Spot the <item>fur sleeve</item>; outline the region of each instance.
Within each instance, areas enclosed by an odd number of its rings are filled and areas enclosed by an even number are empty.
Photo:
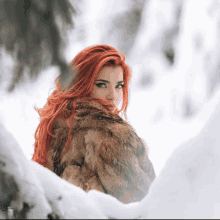
[[[137,157],[133,151],[129,143],[124,143],[120,142],[117,138],[113,138],[110,134],[99,131],[90,130],[85,137],[86,151],[85,162],[91,170],[97,174],[106,193],[110,194],[115,197],[122,202],[126,203],[139,201],[144,198],[147,193],[152,181],[148,174],[144,168],[144,166],[140,166],[141,161]],[[144,160],[149,159],[145,155]]]
[[[138,157],[140,165],[145,172],[148,176],[152,183],[153,181],[156,177],[153,165],[149,158],[148,157],[148,148],[144,140],[142,139],[140,140],[143,142],[142,153],[141,152],[140,157]]]

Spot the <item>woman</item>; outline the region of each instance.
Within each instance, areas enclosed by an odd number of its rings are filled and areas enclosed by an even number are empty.
[[[146,148],[143,142],[137,135],[130,125],[123,120],[119,115],[122,110],[127,121],[126,113],[128,102],[128,86],[131,75],[130,69],[125,63],[125,56],[114,48],[106,45],[95,45],[87,48],[80,52],[72,61],[71,65],[75,75],[69,85],[64,89],[60,89],[59,78],[55,80],[56,88],[54,92],[50,95],[46,104],[42,109],[35,109],[39,112],[40,118],[40,123],[35,134],[35,151],[32,159],[54,172],[62,178],[80,187],[86,191],[94,189],[112,195],[122,202],[126,203],[140,201],[147,193],[150,185],[155,177],[153,166],[148,158]],[[123,100],[121,109],[116,108]]]

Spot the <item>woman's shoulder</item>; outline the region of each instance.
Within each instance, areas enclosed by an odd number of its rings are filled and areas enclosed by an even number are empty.
[[[130,124],[125,121],[119,116],[103,108],[102,104],[92,100],[85,105],[82,101],[79,108],[79,105],[77,109],[76,120],[74,124],[74,130],[82,130],[87,131],[86,137],[88,142],[90,141],[90,137],[93,141],[93,137],[97,137],[97,140],[104,135],[106,138],[109,137],[114,138],[112,139],[117,140],[121,143],[123,143],[127,146],[130,146],[133,150],[138,156],[144,154],[143,150],[146,146],[144,145],[143,141],[137,134],[134,128]]]

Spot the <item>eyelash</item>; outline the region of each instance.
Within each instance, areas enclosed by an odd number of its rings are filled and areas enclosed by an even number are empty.
[[[107,85],[104,83],[97,83],[99,84],[95,84],[100,88],[104,88],[99,85]],[[117,85],[123,86],[119,89],[121,89],[125,86],[121,84],[116,85],[119,86]]]

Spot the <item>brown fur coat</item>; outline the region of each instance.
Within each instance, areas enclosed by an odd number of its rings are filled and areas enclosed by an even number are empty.
[[[76,111],[72,131],[71,147],[69,147],[58,162],[54,162],[60,157],[60,154],[66,145],[69,129],[70,119],[66,120],[62,117],[59,117],[55,120],[53,133],[59,138],[51,138],[50,147],[48,153],[46,167],[74,185],[78,186],[87,191],[94,189],[112,195],[122,202],[126,203],[139,201],[145,197],[151,184],[155,177],[155,173],[152,164],[147,155],[146,148],[141,138],[139,138],[131,126],[118,116],[113,114],[106,109],[103,105],[98,102],[87,98],[81,101],[77,101]],[[69,114],[72,114],[70,109]]]

